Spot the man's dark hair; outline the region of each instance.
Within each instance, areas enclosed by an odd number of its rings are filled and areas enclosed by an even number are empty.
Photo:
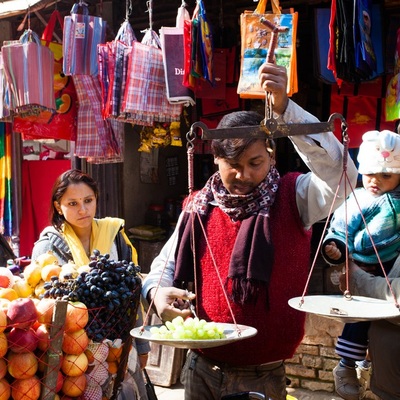
[[[263,140],[249,136],[248,138],[224,139],[216,139],[212,140],[211,147],[213,155],[216,157],[233,160],[240,158],[241,154],[252,144],[258,140]],[[260,125],[264,117],[255,111],[237,111],[224,115],[219,123],[217,128],[224,128],[244,126],[251,126]],[[274,142],[266,138],[266,147],[268,151],[272,152],[274,148]]]

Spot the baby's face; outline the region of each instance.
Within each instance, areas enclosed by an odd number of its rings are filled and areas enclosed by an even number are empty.
[[[400,183],[400,174],[386,173],[378,173],[376,174],[363,174],[362,179],[364,188],[374,196],[379,196],[385,193],[395,189]]]

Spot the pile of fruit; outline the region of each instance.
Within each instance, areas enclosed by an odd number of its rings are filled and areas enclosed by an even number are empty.
[[[53,341],[50,335],[53,314],[56,300],[52,299],[43,299],[39,301],[29,298],[21,298],[11,301],[7,310],[0,310],[0,399],[25,399],[35,400],[40,397],[42,388],[46,383],[46,368],[48,364],[48,353],[58,353],[52,346]],[[112,342],[95,343],[90,340],[85,330],[90,315],[84,303],[74,302],[68,302],[62,341],[62,354],[59,358],[56,387],[52,389],[56,399],[71,398],[82,396],[82,399],[101,400],[108,389],[107,385],[118,369],[118,363],[122,348],[121,346],[115,347]]]
[[[72,262],[59,267],[56,257],[50,251],[27,266],[23,272],[0,267],[0,400],[10,399],[37,400],[44,388],[49,388],[45,373],[49,373],[49,358],[59,353],[59,362],[57,366],[57,381],[51,389],[57,399],[80,398],[86,400],[99,400],[112,396],[113,382],[119,369],[124,340],[129,337],[136,315],[141,285],[138,267],[131,263],[110,260],[108,255],[93,254],[89,265],[78,268]],[[61,348],[55,348],[56,337],[50,336],[55,316],[54,312],[59,300],[68,304],[64,324],[60,332],[64,336],[60,342]]]

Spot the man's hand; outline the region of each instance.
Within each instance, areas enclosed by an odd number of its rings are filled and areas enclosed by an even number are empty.
[[[172,287],[158,287],[150,290],[148,297],[149,303],[154,296],[153,304],[159,317],[163,322],[170,321],[176,317],[181,316],[185,319],[191,315],[191,311],[189,308],[188,300],[192,300],[195,298],[195,294],[184,290]]]
[[[265,63],[260,66],[258,73],[260,84],[263,89],[267,92],[271,93],[272,97],[273,107],[273,111],[280,115],[285,111],[288,103],[287,90],[287,81],[288,79],[287,74],[286,67],[277,65],[273,63]]]

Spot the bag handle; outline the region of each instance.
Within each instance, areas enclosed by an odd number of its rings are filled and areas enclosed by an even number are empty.
[[[256,14],[264,14],[268,0],[259,0],[259,2],[255,11],[253,12]],[[275,14],[281,14],[279,0],[271,0],[272,12]]]
[[[46,41],[47,44],[51,42],[53,38],[53,35],[56,23],[58,21],[62,31],[63,31],[63,28],[64,22],[59,11],[56,8],[51,15],[47,24],[42,34],[42,35],[41,39],[45,41]]]
[[[85,15],[89,15],[89,13],[88,4],[80,0],[80,1],[74,4],[70,12],[70,14],[78,14],[78,11],[80,7],[82,10],[82,14]]]
[[[118,40],[122,42],[128,46],[131,46],[133,41],[137,40],[132,27],[128,20],[125,20],[121,25],[114,39],[114,43]]]
[[[24,32],[20,37],[19,39],[21,43],[25,44],[31,42],[33,42],[39,45],[41,45],[41,42],[39,37],[35,32],[30,29],[28,29],[24,31]]]
[[[155,31],[151,29],[147,29],[142,39],[141,43],[145,45],[154,47],[160,49],[162,48],[161,42],[159,38],[159,37]]]

